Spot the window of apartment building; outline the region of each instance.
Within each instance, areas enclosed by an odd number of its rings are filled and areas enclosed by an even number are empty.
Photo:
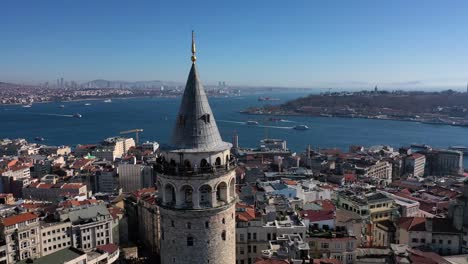
[[[248,264],[252,264],[252,259],[250,258],[248,258]]]
[[[416,238],[412,238],[412,242],[414,243],[418,243],[420,241]]]
[[[244,234],[240,234],[239,236],[239,240],[242,241],[244,241]]]
[[[241,247],[239,249],[241,255],[245,254],[244,253],[244,249],[245,248]]]
[[[277,236],[276,233],[273,233],[273,240],[276,240]]]
[[[187,246],[193,246],[194,242],[194,238],[192,236],[188,236],[187,239]]]
[[[250,240],[251,240],[251,233],[248,233],[247,235],[247,239]]]
[[[328,249],[329,248],[329,244],[324,242],[321,243],[321,248],[326,249]]]
[[[267,235],[267,240],[270,241],[271,239],[271,235],[269,232]]]
[[[256,240],[257,240],[257,233],[253,233],[253,239]]]
[[[257,253],[257,246],[254,245],[253,248],[253,252],[256,253]]]
[[[443,244],[443,240],[439,240],[439,244]]]
[[[419,241],[422,243],[425,243],[425,241],[426,243],[425,238],[423,238]]]
[[[248,245],[247,250],[248,253],[251,253],[252,251],[251,245]]]
[[[350,261],[354,260],[353,259],[353,255],[352,254],[348,254],[347,256],[347,260]]]
[[[447,244],[451,245],[449,244],[451,244],[451,240],[447,240]]]
[[[341,243],[336,243],[335,246],[336,249],[341,249]]]
[[[434,239],[432,239],[432,244],[435,244],[436,242],[436,240]]]

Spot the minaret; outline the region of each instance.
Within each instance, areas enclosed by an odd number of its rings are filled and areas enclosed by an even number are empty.
[[[230,152],[232,145],[222,141],[216,122],[203,87],[201,83],[195,63],[197,61],[194,36],[192,31],[192,64],[174,128],[170,147],[164,149],[156,165],[157,175],[158,203],[160,214],[160,245],[161,263],[165,264],[174,263],[218,263],[235,264],[235,205],[236,201],[235,184],[235,162]]]

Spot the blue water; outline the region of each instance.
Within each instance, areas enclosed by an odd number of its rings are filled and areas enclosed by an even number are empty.
[[[347,150],[348,146],[354,144],[368,146],[380,144],[386,144],[396,147],[413,143],[424,143],[436,147],[446,148],[451,145],[468,145],[468,128],[424,124],[411,122],[379,120],[314,117],[281,117],[289,122],[266,122],[266,117],[243,115],[238,111],[249,106],[258,106],[266,103],[257,101],[258,95],[228,98],[209,98],[221,134],[225,141],[230,141],[235,130],[239,135],[240,146],[253,147],[258,145],[259,140],[266,137],[286,139],[290,148],[295,151],[303,151],[308,143],[315,147],[336,147]],[[120,131],[138,128],[144,129],[140,139],[168,143],[179,105],[180,98],[136,98],[132,99],[115,99],[110,103],[104,103],[103,100],[89,101],[90,106],[84,106],[85,102],[77,102],[34,104],[30,109],[19,106],[0,106],[0,138],[25,138],[31,141],[38,136],[45,138],[44,144],[55,145],[64,144],[72,146],[81,143],[96,143],[107,137],[118,135]],[[282,99],[271,103],[279,103],[305,95],[301,93],[271,95]],[[304,131],[298,131],[290,128],[299,124],[306,124],[311,129]],[[243,123],[248,120],[257,120],[261,126],[248,126]],[[80,119],[69,117],[75,113],[80,113],[84,117]],[[58,108],[63,103],[66,108]]]

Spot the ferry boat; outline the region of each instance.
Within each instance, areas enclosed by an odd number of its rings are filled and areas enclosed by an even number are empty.
[[[247,121],[246,124],[249,125],[258,125],[260,124],[256,121]]]
[[[298,125],[294,127],[294,129],[299,130],[306,130],[310,128],[306,125]]]
[[[81,114],[77,113],[76,113],[72,116],[75,118],[80,118],[83,116]]]
[[[260,97],[259,96],[258,101],[277,101],[281,100],[278,98],[264,97]]]
[[[90,104],[92,103],[86,103],[83,105],[88,106],[92,105]]]
[[[111,103],[113,101],[111,99],[107,99],[103,101],[106,103]]]
[[[21,106],[24,108],[29,108],[33,106],[30,104],[25,105]]]
[[[35,141],[44,141],[45,139],[46,138],[40,137],[35,137]]]

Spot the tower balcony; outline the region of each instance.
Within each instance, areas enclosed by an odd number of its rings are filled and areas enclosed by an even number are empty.
[[[177,164],[173,164],[166,162],[157,162],[155,166],[155,171],[158,173],[170,176],[180,176],[184,177],[197,176],[220,176],[229,172],[233,170],[237,167],[237,161],[234,159],[223,165],[212,165],[208,164],[205,166],[196,167]]]

